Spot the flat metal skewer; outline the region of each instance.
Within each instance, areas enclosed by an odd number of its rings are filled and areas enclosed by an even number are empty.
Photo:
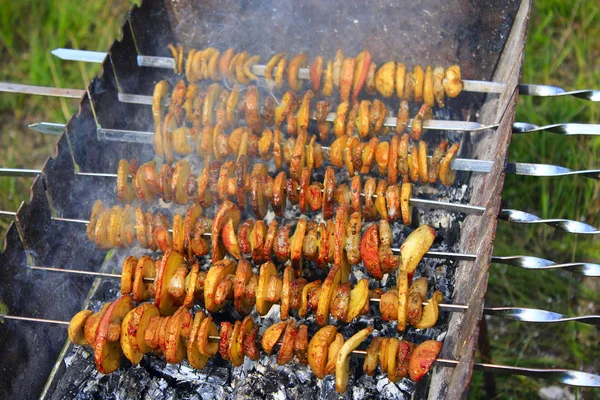
[[[521,134],[545,131],[565,135],[600,135],[600,124],[563,123],[540,126],[525,122],[514,122],[513,127],[513,133]],[[76,89],[69,89],[28,85],[5,82],[0,82],[0,92],[18,93],[22,94],[74,98],[80,98],[86,94],[86,90]],[[498,124],[484,125],[478,122],[468,121],[436,120],[423,120],[423,128],[429,130],[468,132],[474,132],[497,129]],[[151,105],[153,101],[152,96],[119,93],[118,97],[121,102],[136,104]],[[60,134],[58,123],[51,126],[45,127],[44,133],[55,134]],[[395,127],[398,119],[394,117],[386,117],[383,125],[387,127]],[[332,123],[335,119],[336,113],[329,113],[325,120]],[[414,120],[410,119],[406,128],[411,128]],[[311,119],[316,120],[316,112],[311,112]],[[168,106],[169,102],[167,98],[164,104]]]
[[[600,169],[590,170],[574,170],[561,166],[546,164],[510,162],[506,164],[505,172],[517,175],[544,177],[556,177],[574,175],[580,175],[596,180],[600,180]],[[151,144],[155,132],[97,128],[98,134],[100,138],[106,140],[133,143],[140,143]],[[489,160],[483,160],[456,158],[451,163],[452,170],[479,173],[489,173],[494,163]],[[59,124],[44,122],[29,125],[29,128],[45,134],[57,134],[57,128]],[[322,149],[329,150],[326,146]]]
[[[519,95],[525,95],[546,97],[569,96],[573,96],[578,98],[596,102],[600,101],[600,90],[584,90],[566,91],[561,88],[553,86],[532,84],[519,84]],[[64,60],[97,63],[102,63],[107,55],[107,53],[63,48],[58,48],[51,51],[54,56]],[[484,81],[468,80],[463,80],[463,91],[487,93],[503,93],[506,87],[504,83]],[[174,59],[169,57],[156,57],[152,56],[138,55],[137,62],[139,66],[170,69],[174,69],[175,65]],[[251,69],[255,75],[264,76],[265,66],[259,65],[255,65]],[[302,79],[310,79],[309,71],[306,67],[299,70],[298,77]]]
[[[573,317],[567,317],[559,313],[545,310],[517,307],[486,307],[482,310],[484,314],[494,316],[517,320],[522,322],[545,323],[551,323],[573,321],[585,323],[593,325],[600,325],[600,315],[579,316]],[[116,279],[121,279],[121,275],[112,273],[93,272],[81,270],[65,269],[37,266],[27,266],[33,270],[85,275]],[[439,309],[448,312],[463,312],[467,310],[469,306],[465,305],[446,303],[439,303]],[[369,301],[373,303],[380,303],[380,298],[370,298]],[[143,280],[151,282],[155,280],[151,278],[146,278]],[[426,305],[426,301],[421,304]]]
[[[547,369],[518,367],[485,363],[472,363],[475,369],[491,372],[500,373],[506,373],[518,375],[529,376],[550,380],[568,385],[584,387],[600,387],[600,375],[580,371],[564,369]],[[4,319],[26,322],[53,324],[64,326],[68,326],[71,322],[58,320],[30,317],[0,314],[0,322]],[[458,365],[459,361],[449,359],[437,358],[434,363],[435,366],[453,368]],[[367,350],[352,350],[352,355],[362,357],[367,356]],[[220,337],[210,335],[209,339],[215,341],[220,341]],[[280,347],[282,343],[277,343]]]

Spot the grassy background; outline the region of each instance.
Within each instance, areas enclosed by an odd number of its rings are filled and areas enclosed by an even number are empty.
[[[100,65],[64,62],[50,56],[49,50],[56,47],[70,47],[104,51],[118,34],[119,27],[133,0],[114,0],[87,2],[83,8],[79,0],[47,0],[42,2],[30,0],[0,0],[0,80],[61,87],[85,87]],[[528,83],[552,84],[568,88],[600,88],[600,9],[595,0],[564,1],[560,0],[534,0],[522,81]],[[551,325],[521,324],[491,318],[490,327],[494,362],[520,366],[565,367],[600,372],[600,351],[597,328],[575,323]],[[571,315],[599,313],[600,300],[598,279],[585,279],[560,271],[530,272],[493,264],[491,268],[487,303],[491,305],[516,305],[549,309]],[[53,149],[56,139],[29,131],[26,125],[40,121],[65,122],[77,108],[77,101],[60,99],[2,94],[0,98],[0,166],[39,168]],[[543,217],[563,217],[585,221],[600,226],[600,184],[585,178],[529,178],[508,176],[503,196],[506,207],[531,211]],[[530,228],[500,223],[497,234],[495,255],[526,254],[540,256],[560,262],[600,260],[599,240],[564,234],[545,227]],[[580,137],[563,137],[548,133],[537,133],[527,136],[514,136],[510,151],[511,161],[551,163],[577,169],[600,167],[600,138]],[[524,97],[519,100],[516,120],[544,124],[568,121],[599,123],[600,105],[575,99],[542,99]],[[536,396],[540,388],[551,384],[530,378],[497,376],[499,397],[531,398]],[[0,178],[0,209],[15,210],[21,201],[27,199],[31,179]],[[471,397],[484,398],[482,373],[474,372]],[[598,392],[571,390],[582,397],[598,396]],[[0,219],[0,238],[9,223]]]

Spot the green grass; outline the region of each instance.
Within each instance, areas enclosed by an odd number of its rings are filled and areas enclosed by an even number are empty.
[[[522,82],[556,85],[567,89],[600,88],[600,8],[595,0],[568,2],[558,0],[534,1],[526,49]],[[598,328],[576,323],[541,325],[509,322],[494,318],[490,322],[493,362],[510,365],[582,369],[598,373],[600,369],[600,347],[598,343]],[[598,278],[583,279],[567,272],[551,271],[524,271],[513,267],[491,265],[486,301],[488,305],[512,305],[547,309],[572,315],[598,314],[600,301]],[[507,175],[503,197],[505,207],[530,211],[544,218],[560,217],[585,221],[595,226],[600,226],[600,183],[583,177],[541,178]],[[495,255],[523,254],[539,256],[559,262],[585,261],[600,262],[600,242],[596,239],[566,234],[549,227],[528,227],[500,222],[495,243]],[[600,138],[582,137],[565,137],[550,133],[538,133],[525,136],[513,136],[508,160],[513,161],[555,164],[575,169],[600,168]],[[541,125],[563,122],[599,123],[600,104],[570,98],[545,99],[524,96],[519,99],[516,119]],[[540,388],[551,384],[546,381],[520,377],[497,375],[498,393],[501,398],[535,398]],[[471,393],[472,398],[484,398],[482,374],[475,371]],[[580,396],[597,397],[600,392],[578,390]]]
[[[25,0],[0,0],[0,81],[14,82],[45,86],[85,88],[92,77],[101,70],[99,64],[64,62],[50,55],[50,50],[57,47],[68,47],[92,50],[106,50],[111,42],[116,38],[127,11],[134,0],[115,0],[83,2],[76,0],[47,0],[43,1]],[[17,167],[40,168],[47,157],[53,152],[56,137],[43,135],[26,129],[28,124],[41,121],[65,122],[77,111],[78,101],[52,98],[7,94],[2,93],[0,97],[0,167]],[[32,182],[31,178],[0,178],[0,210],[16,210],[22,200],[28,200],[28,189]],[[4,238],[4,231],[11,221],[0,219],[0,238]]]
[[[130,5],[140,1],[122,0],[81,2],[77,0],[18,1],[0,0],[0,80],[61,87],[84,87],[99,70],[99,65],[64,62],[50,56],[49,50],[56,47],[70,47],[104,51],[116,37],[125,14]],[[533,4],[522,82],[552,84],[567,88],[600,88],[600,10],[595,0],[568,2],[560,0],[537,0]],[[572,368],[600,372],[600,348],[598,344],[598,329],[575,323],[552,325],[520,324],[492,318],[490,325],[494,362],[511,365]],[[600,313],[596,304],[600,304],[598,279],[585,279],[560,271],[530,272],[493,264],[490,270],[489,290],[485,301],[490,305],[515,305],[549,309],[574,315]],[[0,98],[0,166],[39,167],[53,149],[56,138],[28,131],[27,124],[39,121],[66,121],[77,109],[77,101],[3,94]],[[543,217],[563,217],[586,221],[596,226],[600,225],[600,185],[586,178],[528,178],[507,176],[503,197],[507,207],[530,211]],[[572,236],[544,227],[527,228],[501,222],[497,233],[495,255],[524,254],[540,256],[560,262],[581,261],[600,262],[600,247],[597,239]],[[600,139],[585,137],[561,137],[547,132],[512,138],[510,161],[551,163],[577,169],[600,167]],[[549,99],[522,97],[519,101],[516,120],[542,124],[570,121],[599,123],[600,105],[571,98]],[[540,388],[551,383],[530,378],[497,376],[499,393],[502,398],[535,398]],[[21,201],[27,199],[31,179],[0,178],[0,209],[15,210]],[[475,371],[471,388],[472,398],[484,398],[482,374]],[[0,220],[0,238],[8,222]],[[581,390],[579,395],[599,395]]]

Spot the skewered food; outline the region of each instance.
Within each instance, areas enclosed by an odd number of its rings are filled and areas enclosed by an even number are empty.
[[[314,262],[322,269],[330,263],[343,266],[355,265],[362,261],[370,274],[379,279],[386,273],[392,273],[398,266],[397,258],[392,251],[392,234],[389,222],[382,220],[368,227],[361,238],[363,217],[361,211],[355,211],[349,216],[349,207],[345,205],[338,208],[336,218],[317,223],[301,217],[292,236],[291,225],[280,225],[274,220],[268,227],[264,221],[248,219],[240,226],[240,208],[231,202],[226,200],[220,207],[212,221],[202,216],[200,205],[191,205],[184,218],[178,213],[173,219],[173,237],[168,231],[168,222],[162,214],[143,213],[140,207],[135,210],[135,219],[124,225],[116,225],[110,228],[118,233],[122,231],[130,232],[125,242],[114,243],[108,240],[107,227],[102,228],[105,215],[122,214],[121,208],[117,206],[94,217],[90,224],[95,224],[99,233],[93,238],[99,246],[106,248],[131,245],[136,237],[141,246],[165,252],[171,248],[191,259],[195,256],[205,256],[213,248],[212,261],[219,261],[228,253],[238,260],[250,255],[257,264],[270,260],[290,261],[296,269],[301,269],[304,260]],[[431,227],[424,225],[412,232],[401,246],[402,264],[411,278],[419,262],[432,245],[435,238],[435,231]],[[211,243],[203,236],[210,231]]]
[[[338,49],[333,60],[324,61],[323,56],[317,56],[310,65],[308,78],[314,91],[318,92],[321,87],[321,95],[330,97],[334,86],[339,89],[342,100],[349,100],[351,94],[353,102],[357,102],[361,91],[365,86],[368,93],[373,94],[374,88],[385,97],[391,97],[395,91],[398,97],[419,102],[425,100],[426,104],[433,106],[433,92],[437,93],[435,97],[439,107],[443,107],[444,92],[449,97],[455,97],[462,91],[463,85],[459,66],[455,65],[448,68],[444,71],[442,67],[436,67],[442,70],[441,78],[429,65],[424,70],[420,65],[416,65],[413,70],[406,73],[406,65],[392,61],[384,63],[378,70],[368,50],[362,51],[356,58],[344,57],[342,50]],[[185,66],[186,77],[191,84],[201,80],[217,81],[223,78],[247,85],[253,80],[259,80],[251,68],[261,60],[260,56],[251,56],[245,51],[237,54],[232,48],[221,53],[215,47],[202,50],[190,49]],[[300,90],[303,82],[299,77],[299,70],[309,65],[306,54],[302,53],[294,56],[288,64],[284,53],[278,53],[270,58],[266,64],[263,74],[268,86],[282,89],[285,75],[289,86],[294,91]],[[177,47],[169,44],[175,63],[175,72],[183,75],[184,54],[181,46]],[[443,85],[434,84],[435,79]]]
[[[154,296],[154,303],[161,315],[172,315],[179,306],[191,307],[197,299],[201,301],[209,312],[218,312],[230,302],[241,315],[248,314],[255,306],[259,315],[267,315],[274,304],[281,303],[280,314],[282,320],[287,320],[291,310],[298,310],[299,317],[304,317],[309,310],[316,312],[318,325],[325,325],[330,315],[342,322],[351,322],[360,315],[368,313],[369,300],[380,297],[379,306],[383,321],[398,320],[400,332],[405,329],[407,322],[419,329],[427,329],[437,322],[439,305],[443,299],[440,292],[435,292],[430,300],[424,303],[427,292],[427,281],[423,278],[416,280],[408,289],[409,279],[404,267],[400,266],[397,283],[399,288],[386,292],[370,293],[367,279],[360,279],[354,287],[348,283],[349,271],[336,264],[331,268],[324,281],[307,282],[302,276],[302,270],[297,270],[292,266],[285,267],[282,279],[278,277],[277,268],[271,260],[262,264],[258,275],[253,274],[250,264],[245,258],[238,261],[223,259],[216,262],[206,271],[200,271],[198,263],[189,268],[181,254],[169,249],[156,263],[147,256],[138,259],[132,256],[125,259],[123,270],[129,262],[134,265],[132,274],[122,273],[121,292],[136,301],[145,301]],[[70,334],[73,341],[81,341],[74,331]]]
[[[69,331],[76,329],[79,339],[75,344],[92,346],[97,369],[102,373],[108,374],[118,370],[123,355],[136,366],[145,354],[154,353],[165,358],[168,363],[175,364],[180,363],[187,357],[191,366],[197,369],[203,369],[211,358],[217,354],[237,367],[243,365],[245,357],[255,361],[260,357],[258,346],[258,327],[249,316],[242,321],[222,322],[219,329],[211,317],[201,310],[192,315],[188,307],[182,306],[170,317],[160,317],[154,305],[143,303],[133,309],[130,297],[124,296],[106,305],[97,313],[83,311],[75,315],[69,326]],[[296,358],[298,362],[308,364],[319,380],[335,372],[336,390],[341,393],[346,392],[349,379],[349,357],[372,333],[373,327],[363,328],[347,340],[331,325],[320,328],[309,341],[307,325],[297,325],[292,319],[269,326],[259,341],[265,354],[272,354],[275,346],[279,346],[277,361],[279,365],[289,364]],[[393,338],[374,338],[369,346],[363,369],[372,373],[379,362],[381,370],[393,381],[408,376],[416,382],[427,373],[440,351],[442,344],[436,341],[427,341],[417,346],[411,343]],[[99,319],[100,323],[96,325],[87,322]]]
[[[154,160],[142,165],[135,173],[133,182],[128,182],[128,173],[126,161],[120,163],[117,180],[117,198],[121,201],[133,200],[132,193],[144,203],[151,203],[158,197],[167,202],[174,201],[179,204],[194,202],[208,208],[216,201],[235,200],[243,210],[248,203],[257,217],[265,217],[269,202],[278,216],[284,215],[285,206],[282,200],[286,198],[293,204],[300,204],[301,212],[323,208],[325,219],[332,215],[333,200],[341,205],[351,205],[354,212],[360,209],[360,196],[365,197],[364,204],[368,206],[373,203],[372,184],[369,190],[361,191],[362,181],[359,176],[353,176],[352,197],[345,183],[336,187],[332,178],[335,174],[332,167],[326,167],[324,182],[310,182],[311,171],[321,166],[322,160],[318,152],[309,151],[307,157],[303,157],[302,147],[298,143],[306,143],[306,135],[300,135],[289,158],[290,166],[290,179],[283,170],[274,178],[268,175],[266,165],[256,163],[251,173],[247,172],[246,157],[240,156],[235,164],[231,159],[225,162],[215,161],[206,165],[198,177],[193,173],[187,160],[179,160],[173,167],[163,164],[158,172]],[[447,154],[443,155],[448,142],[441,142],[430,160],[427,156],[427,145],[422,141],[418,150],[414,150],[408,155],[408,139],[395,136],[390,151],[387,146],[376,145],[376,137],[362,150],[362,155],[375,153],[379,171],[388,172],[389,187],[382,187],[377,194],[377,210],[382,218],[394,221],[402,217],[405,224],[410,223],[410,214],[407,208],[399,214],[398,193],[402,194],[402,201],[408,201],[411,187],[410,180],[432,182],[439,176],[445,183],[453,184],[454,174],[450,166],[458,148],[457,144],[451,147]],[[341,165],[344,156],[349,157],[353,144],[347,145],[344,136],[335,141],[330,151],[334,165]],[[373,157],[369,157],[361,167],[363,172],[368,169],[368,164],[373,164]],[[399,177],[405,189],[399,192],[400,187],[395,186]],[[367,217],[373,220],[374,214],[371,207]],[[316,196],[307,199],[309,193]],[[348,158],[343,160],[348,167]],[[366,178],[365,185],[372,178]],[[342,150],[348,150],[342,155]]]

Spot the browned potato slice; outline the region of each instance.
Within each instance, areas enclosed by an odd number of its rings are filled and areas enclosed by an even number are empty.
[[[205,280],[204,299],[205,307],[208,312],[216,312],[224,308],[225,302],[217,305],[215,301],[218,287],[227,275],[234,275],[236,271],[236,265],[234,261],[230,259],[221,260],[213,264],[213,265],[209,270]]]
[[[328,351],[331,344],[336,339],[337,330],[335,326],[329,325],[318,330],[316,334],[313,336],[308,345],[308,363],[316,377],[320,379],[323,379],[325,375],[325,370],[328,359]]]
[[[133,297],[136,302],[140,302],[148,300],[150,297],[150,291],[154,286],[154,282],[148,282],[143,278],[149,278],[154,279],[156,276],[156,265],[150,256],[143,256],[137,262],[135,270],[133,288]]]
[[[296,356],[299,363],[305,366],[308,362],[308,327],[307,325],[301,324],[298,329],[298,333],[296,335],[294,342],[294,353]]]
[[[417,382],[426,374],[433,363],[436,359],[442,347],[442,343],[434,340],[428,340],[417,346],[412,353],[409,363],[409,373],[410,377],[413,381]]]
[[[309,295],[313,290],[318,289],[321,285],[321,280],[317,280],[308,283],[303,287],[300,301],[299,316],[301,317],[305,317],[307,313],[308,309],[308,301]]]
[[[212,255],[212,262],[215,263],[224,257],[224,250],[219,240],[221,236],[221,231],[230,218],[233,220],[233,225],[237,227],[241,218],[241,212],[238,206],[228,200],[225,200],[215,215],[211,229],[211,246],[213,254]]]
[[[181,254],[184,254],[184,230],[183,219],[180,214],[176,214],[173,218],[173,250],[174,250]]]
[[[248,299],[246,295],[246,287],[253,275],[252,272],[252,266],[246,259],[242,258],[238,263],[234,285],[234,305],[237,311],[243,314],[249,314],[254,305],[253,299]]]
[[[170,315],[174,313],[176,309],[174,303],[175,299],[168,293],[168,289],[169,283],[179,267],[184,264],[184,259],[180,254],[174,251],[168,250],[164,255],[157,269],[157,278],[155,282],[156,290],[156,294],[154,304],[159,308],[161,315]]]
[[[400,248],[402,266],[408,274],[410,281],[417,267],[423,256],[430,248],[435,240],[436,234],[434,229],[426,225],[423,225],[419,227],[408,236]]]
[[[286,320],[289,315],[290,304],[291,298],[291,284],[294,277],[294,269],[290,266],[285,268],[283,276],[281,295],[281,301],[280,316],[281,320]]]
[[[461,79],[461,71],[459,65],[454,65],[446,69],[445,74],[445,79],[443,84],[445,93],[448,97],[453,98],[457,97],[463,88],[463,82]]]
[[[283,336],[282,344],[278,354],[277,361],[277,365],[284,365],[293,359],[294,355],[294,342],[298,331],[295,324],[293,320],[289,320],[287,324],[285,332]]]
[[[241,331],[242,323],[238,319],[235,323],[231,337],[228,346],[228,356],[234,367],[242,366],[244,359],[244,355],[240,340],[240,335],[244,336]]]
[[[132,316],[127,327],[126,329],[123,322],[122,327],[127,330],[130,335],[130,343],[134,351],[144,354],[149,352],[152,350],[145,341],[145,334],[149,326],[150,321],[152,317],[159,317],[160,315],[157,307],[150,303],[144,303],[134,309]]]
[[[379,354],[383,339],[382,337],[375,337],[371,342],[368,349],[367,348],[367,353],[363,365],[363,370],[367,375],[372,376],[377,366],[379,359]]]
[[[361,260],[360,253],[360,247],[362,220],[362,215],[359,211],[355,211],[351,216],[346,228],[346,236],[344,246],[346,253],[348,262],[352,265],[358,264]]]
[[[189,200],[185,186],[187,179],[191,172],[191,168],[189,163],[185,160],[180,160],[175,164],[175,169],[173,175],[173,183],[172,187],[173,191],[173,197],[174,201],[178,204],[187,204]]]
[[[384,293],[383,294],[380,299],[380,313],[382,317],[383,321],[392,321],[397,319],[398,315],[398,296],[395,290],[391,290]]]
[[[423,313],[421,318],[419,322],[414,325],[416,329],[426,329],[434,326],[437,321],[439,314],[439,303],[443,301],[443,296],[440,291],[436,291],[433,295],[431,299],[427,302],[423,309]]]
[[[425,71],[423,89],[423,100],[426,105],[433,107],[434,105],[434,101],[433,78],[433,71],[431,66],[427,64]]]
[[[208,361],[209,357],[200,353],[198,346],[198,342],[200,327],[206,316],[203,311],[199,311],[195,314],[192,326],[190,336],[187,343],[187,355],[188,361],[193,368],[199,369],[203,369]]]
[[[211,316],[209,315],[202,321],[199,330],[197,339],[198,343],[197,343],[199,352],[204,355],[210,357],[216,355],[219,349],[219,343],[216,342],[209,339],[209,336],[219,336],[219,332],[217,326],[213,321]]]
[[[322,326],[327,323],[329,315],[329,310],[334,288],[341,282],[341,273],[342,265],[334,265],[330,270],[330,271],[322,286],[320,296],[318,301],[318,305],[316,318],[318,326]]]
[[[350,290],[351,286],[350,283],[347,283],[338,285],[334,291],[331,302],[330,307],[330,313],[332,317],[338,320],[342,321],[346,321],[348,312],[350,296]]]
[[[132,256],[128,256],[125,260],[122,267],[121,280],[121,294],[124,295],[132,293],[134,277],[134,271],[138,261],[136,257]]]
[[[165,341],[166,349],[165,355],[168,363],[172,363],[174,364],[182,362],[186,355],[187,346],[185,341],[183,338],[183,330],[187,327],[189,333],[189,320],[191,320],[191,315],[189,311],[186,307],[180,307],[170,319],[167,325],[167,336]]]
[[[336,367],[336,363],[339,352],[344,343],[344,338],[342,334],[338,332],[336,335],[334,340],[329,347],[328,352],[327,359],[327,363],[325,367],[325,375],[329,375],[334,373]]]
[[[301,275],[303,266],[303,247],[304,239],[306,232],[307,224],[307,220],[305,217],[301,217],[298,221],[293,235],[290,240],[290,259],[292,267],[297,271],[297,275]]]
[[[407,322],[408,308],[409,279],[409,278],[405,267],[401,261],[398,269],[397,278],[398,293],[397,298],[398,301],[397,306],[397,312],[398,324],[397,328],[400,333],[405,330]]]
[[[132,344],[135,339],[135,335],[131,335],[128,328],[132,319],[133,314],[134,310],[132,310],[127,313],[122,322],[120,332],[120,338],[119,338],[121,349],[126,358],[131,361],[134,365],[138,364],[141,360],[144,354],[134,349]]]
[[[388,379],[392,382],[397,382],[399,378],[396,374],[397,366],[397,355],[399,344],[399,340],[395,338],[390,338],[388,342],[386,347],[387,357],[387,366],[382,366],[382,370],[387,369]]]
[[[288,323],[283,321],[270,326],[269,326],[263,335],[261,341],[261,345],[263,349],[267,354],[271,354],[275,346],[279,340],[285,329]]]
[[[107,310],[99,322],[94,345],[94,360],[98,371],[103,374],[108,374],[119,368],[121,358],[123,353],[118,340],[113,342],[108,341],[110,324],[115,323],[120,325],[123,320],[132,307],[132,300],[130,296],[126,295],[114,301]]]
[[[237,227],[233,225],[235,224],[233,219],[229,219],[225,224],[222,231],[222,236],[223,244],[228,253],[236,259],[238,260],[242,258],[241,248],[240,248],[236,232]]]
[[[360,244],[360,255],[364,265],[370,275],[380,280],[383,278],[383,272],[381,268],[379,256],[379,230],[377,224],[373,224],[367,229],[362,237]]]
[[[418,160],[418,172],[420,180],[424,183],[428,182],[429,177],[428,170],[427,146],[425,141],[419,141]]]
[[[444,69],[440,66],[436,66],[433,72],[433,93],[438,107],[443,108],[444,106],[445,95],[443,81],[445,73]]]
[[[350,322],[355,319],[359,315],[361,311],[369,301],[369,296],[368,281],[363,278],[358,281],[354,288],[350,291],[350,295],[348,311],[346,322]]]
[[[401,212],[403,224],[409,226],[412,222],[412,213],[413,208],[410,202],[413,187],[413,183],[403,183],[401,187],[400,196],[400,202]]]
[[[335,381],[336,391],[339,393],[344,393],[347,389],[349,377],[349,354],[355,349],[364,341],[364,339],[370,335],[374,329],[373,327],[368,327],[361,330],[347,340],[343,345],[339,352],[336,363],[336,377]]]
[[[86,342],[92,346],[94,346],[97,329],[100,321],[106,312],[109,307],[110,307],[111,303],[110,302],[103,305],[99,312],[93,314],[87,318],[84,324],[84,334]]]
[[[277,277],[277,270],[275,264],[270,261],[261,266],[258,284],[256,294],[256,309],[259,314],[263,316],[267,314],[274,303],[267,300],[267,293],[268,287],[271,277]]]
[[[82,310],[75,315],[71,320],[68,327],[68,336],[70,341],[75,344],[82,345],[91,344],[86,341],[84,330],[85,324],[88,318],[93,314],[91,310]]]
[[[382,96],[386,97],[390,97],[394,94],[395,83],[396,63],[393,61],[389,61],[381,66],[377,71],[375,75],[375,85],[377,90]]]

